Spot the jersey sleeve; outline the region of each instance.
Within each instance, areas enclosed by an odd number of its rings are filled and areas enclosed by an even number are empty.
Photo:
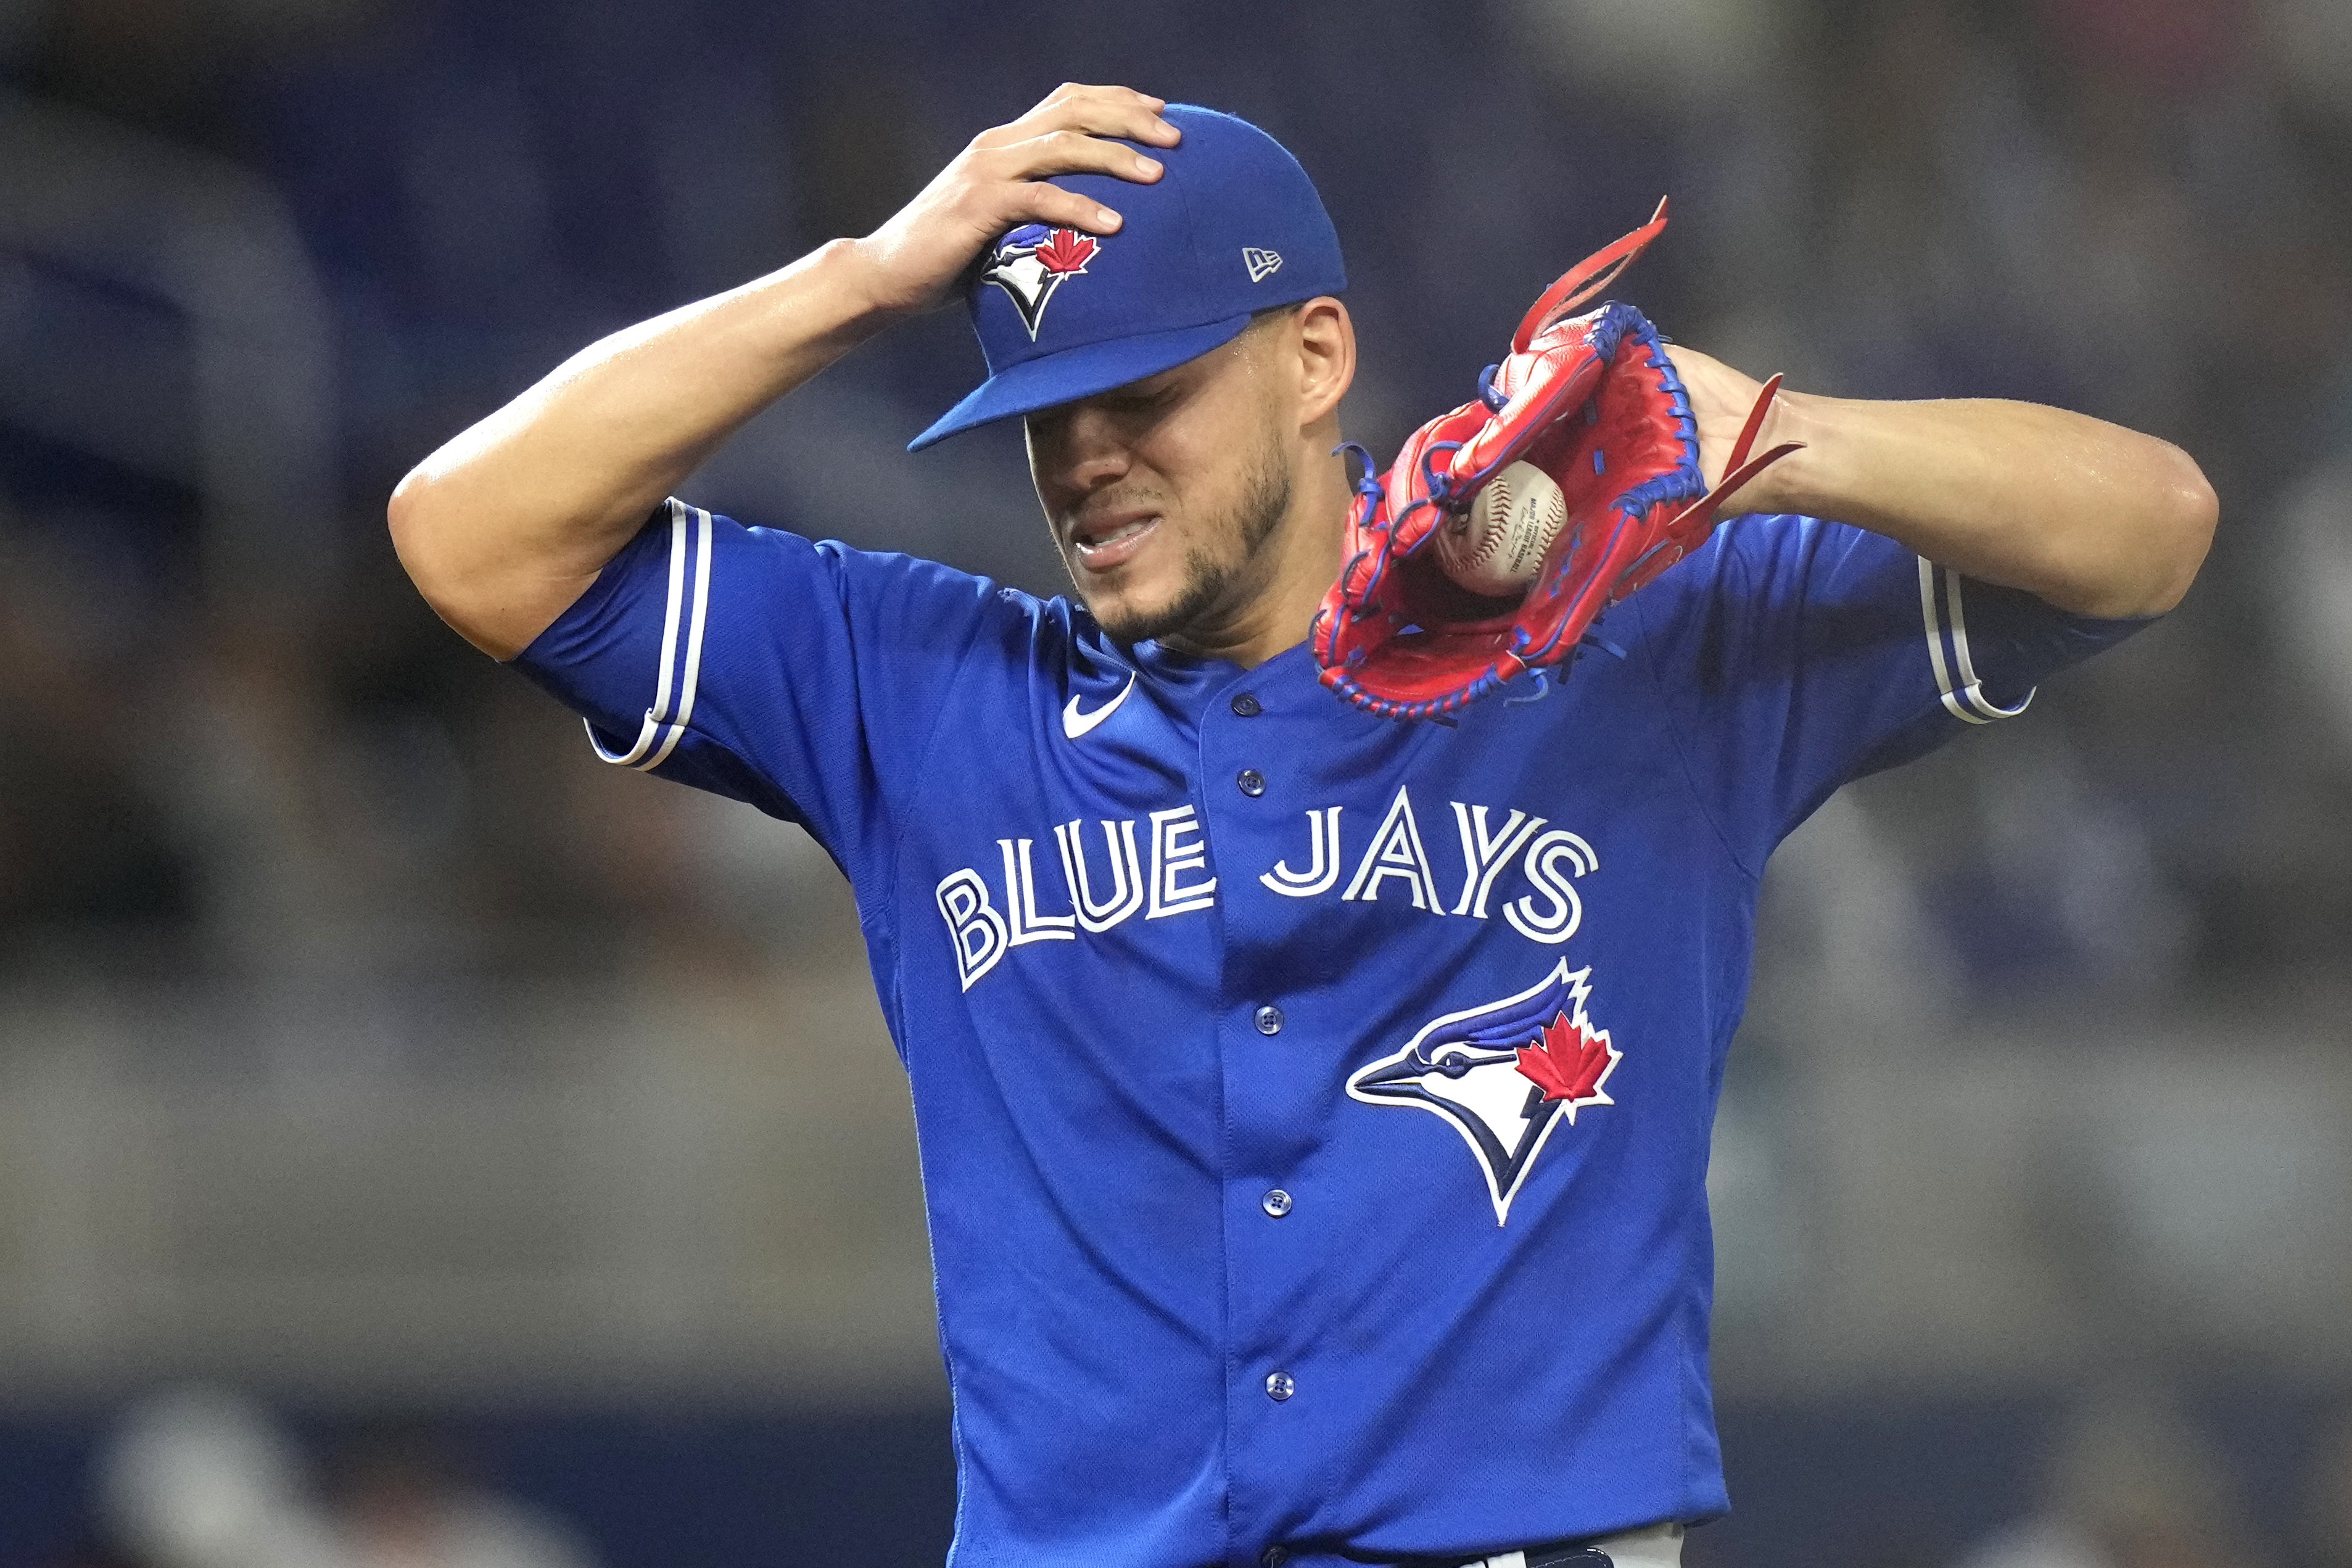
[[[583,716],[599,757],[732,797],[806,827],[852,876],[886,840],[893,791],[911,779],[948,705],[943,696],[977,641],[1014,611],[997,584],[910,557],[864,552],[730,520],[674,500],[664,504],[583,594],[512,662],[518,670]]]
[[[2030,594],[1967,579],[1873,531],[1805,516],[1755,514],[1717,528],[1706,545],[1628,601],[1695,786],[1739,862],[1757,873],[1772,848],[1842,784],[1917,757],[1954,736],[2022,713],[2041,679],[2128,637],[2149,621],[2084,617],[2062,612]]]

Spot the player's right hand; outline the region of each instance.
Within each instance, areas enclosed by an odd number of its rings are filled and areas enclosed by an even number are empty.
[[[982,132],[908,204],[874,233],[852,243],[865,262],[874,307],[893,313],[919,311],[946,301],[964,270],[986,247],[1012,227],[1034,221],[1107,236],[1119,227],[1120,215],[1092,199],[1044,182],[1051,175],[1083,173],[1108,174],[1145,184],[1161,177],[1160,162],[1110,137],[1166,148],[1176,144],[1181,132],[1159,114],[1166,100],[1118,87],[1066,84],[1019,119]]]

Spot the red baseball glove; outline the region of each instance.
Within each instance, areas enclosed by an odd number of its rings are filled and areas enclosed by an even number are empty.
[[[1564,273],[1526,312],[1505,359],[1481,375],[1478,398],[1429,422],[1405,442],[1383,484],[1366,463],[1348,523],[1346,563],[1318,612],[1308,637],[1325,684],[1367,710],[1397,719],[1440,715],[1530,668],[1566,665],[1604,610],[1679,559],[1710,532],[1715,504],[1801,443],[1748,456],[1780,377],[1766,383],[1716,487],[1705,485],[1691,405],[1655,330],[1633,307],[1612,301],[1580,317],[1570,312],[1608,286],[1666,225],[1664,200],[1649,223]],[[1492,476],[1518,459],[1537,465],[1562,489],[1567,516],[1518,603],[1475,596],[1445,576],[1428,545],[1448,515],[1460,515]]]

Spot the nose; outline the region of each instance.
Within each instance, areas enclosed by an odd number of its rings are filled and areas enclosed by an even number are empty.
[[[1113,421],[1102,411],[1081,403],[1031,416],[1027,426],[1034,469],[1040,483],[1076,497],[1084,497],[1116,482],[1127,475],[1131,461]]]

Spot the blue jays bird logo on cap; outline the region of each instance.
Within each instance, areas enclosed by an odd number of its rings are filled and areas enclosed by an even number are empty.
[[[1573,1125],[1579,1109],[1615,1103],[1602,1087],[1622,1058],[1606,1030],[1594,1030],[1585,1012],[1591,968],[1570,972],[1564,958],[1537,984],[1510,997],[1440,1017],[1424,1026],[1402,1049],[1360,1068],[1348,1080],[1348,1093],[1366,1104],[1417,1107],[1442,1116],[1463,1136],[1485,1173],[1499,1226],[1542,1148],[1559,1121]]]
[[[998,242],[981,277],[982,283],[996,285],[1012,300],[1032,340],[1035,340],[1045,308],[1065,279],[1087,273],[1087,265],[1101,247],[1098,239],[1072,229],[1031,224],[1012,230]]]

